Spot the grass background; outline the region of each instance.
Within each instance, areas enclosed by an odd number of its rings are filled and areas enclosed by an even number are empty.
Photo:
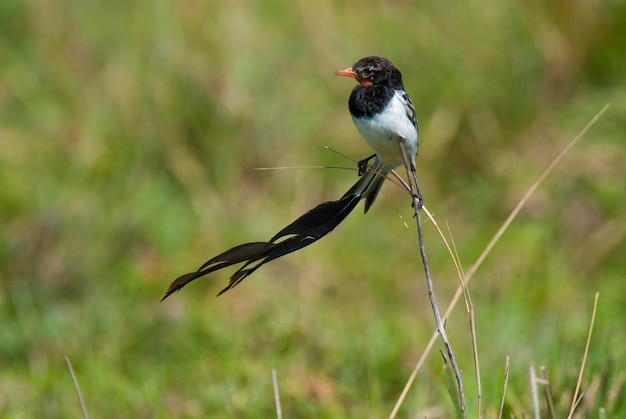
[[[158,301],[171,280],[235,244],[269,238],[284,225],[322,201],[338,198],[355,180],[355,172],[340,170],[255,171],[254,167],[355,164],[324,149],[325,144],[357,160],[371,153],[351,122],[346,103],[354,82],[332,75],[365,55],[387,56],[403,71],[406,87],[416,104],[421,131],[418,173],[426,204],[441,224],[449,223],[464,267],[470,266],[527,188],[574,135],[609,101],[613,106],[537,192],[472,281],[485,415],[493,418],[499,406],[505,357],[512,356],[505,413],[520,416],[531,412],[528,365],[546,366],[559,417],[566,414],[575,386],[595,292],[600,291],[600,303],[578,411],[579,417],[625,416],[626,316],[626,31],[626,3],[617,1],[350,2],[269,0],[120,2],[5,0],[0,5],[0,311],[0,414],[4,417],[77,417],[81,412],[63,356],[71,359],[89,412],[94,417],[274,417],[271,369],[276,368],[285,417],[383,417],[388,415],[434,328],[416,245],[409,201],[400,189],[388,184],[367,217],[357,211],[321,243],[262,268],[238,288],[215,300],[214,295],[227,283],[228,271],[194,283],[162,304]],[[451,417],[454,413],[440,356],[433,351],[400,410],[399,417]],[[448,321],[449,335],[464,374],[470,417],[476,416],[476,393],[467,318],[461,305]],[[427,225],[426,240],[440,305],[445,306],[458,285],[451,262],[434,230]]]

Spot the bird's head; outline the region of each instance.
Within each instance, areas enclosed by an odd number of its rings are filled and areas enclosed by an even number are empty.
[[[403,87],[401,72],[386,58],[375,56],[371,56],[360,59],[350,67],[337,71],[335,75],[354,77],[361,86],[366,87],[377,85],[387,85],[391,87]]]

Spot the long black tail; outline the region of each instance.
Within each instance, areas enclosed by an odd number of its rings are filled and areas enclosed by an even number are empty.
[[[234,247],[207,261],[195,272],[184,274],[172,282],[161,301],[182,288],[190,282],[207,274],[238,263],[245,262],[230,278],[229,285],[219,292],[218,296],[234,287],[264,264],[280,257],[308,246],[326,235],[341,223],[354,209],[361,199],[365,198],[365,212],[367,212],[377,195],[389,171],[379,166],[376,161],[373,167],[358,180],[339,200],[326,202],[321,204],[309,211],[281,230],[267,242],[251,242]]]

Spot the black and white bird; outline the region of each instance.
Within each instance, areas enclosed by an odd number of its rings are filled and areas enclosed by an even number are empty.
[[[373,163],[366,173],[367,159],[360,162],[360,174],[365,175],[361,185],[367,188],[362,192],[365,199],[365,213],[370,208],[389,172],[403,164],[403,159],[398,142],[403,141],[413,172],[415,168],[415,156],[419,145],[418,136],[418,125],[414,106],[404,87],[401,72],[386,58],[375,56],[359,59],[353,66],[337,71],[337,75],[352,77],[359,83],[353,90],[349,99],[349,109],[357,129],[375,153]]]
[[[418,146],[418,126],[414,106],[404,88],[400,71],[385,57],[371,56],[359,60],[350,67],[337,71],[337,75],[352,77],[359,83],[350,94],[349,109],[356,127],[376,154],[359,162],[359,179],[339,200],[322,203],[297,219],[279,232],[267,242],[255,242],[243,244],[230,249],[204,263],[197,271],[182,275],[172,282],[161,301],[197,278],[238,263],[244,263],[230,278],[230,282],[218,295],[234,287],[264,264],[305,247],[322,238],[340,224],[354,209],[361,199],[365,199],[365,213],[369,210],[390,171],[403,164],[403,158],[399,143],[402,142],[411,165],[410,169],[415,173],[415,157]],[[421,206],[421,198],[418,191],[418,201]],[[372,165],[367,164],[373,158]]]

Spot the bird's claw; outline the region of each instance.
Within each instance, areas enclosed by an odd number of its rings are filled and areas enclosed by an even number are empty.
[[[412,203],[412,207],[416,208],[415,207],[415,203],[417,202],[417,204],[416,213],[420,211],[422,209],[423,205],[423,199],[420,192],[417,193],[413,193],[411,194],[413,199]]]
[[[358,176],[363,176],[367,171],[369,165],[369,161],[377,155],[375,154],[374,154],[370,156],[357,162],[358,172]]]

